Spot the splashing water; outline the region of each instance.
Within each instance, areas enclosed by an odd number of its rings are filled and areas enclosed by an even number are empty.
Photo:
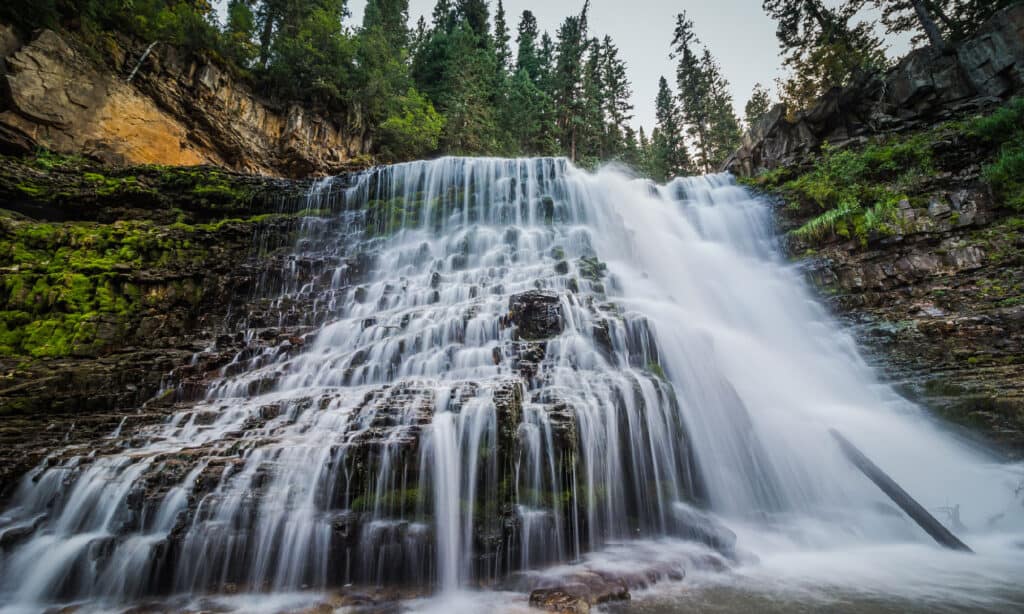
[[[457,588],[471,582],[492,583],[512,572],[573,561],[613,544],[686,534],[686,510],[704,506],[738,530],[740,546],[763,558],[751,576],[784,578],[796,568],[843,571],[844,553],[907,547],[928,557],[935,553],[920,530],[884,503],[881,494],[842,457],[827,429],[840,429],[929,509],[959,503],[966,541],[1003,544],[980,552],[993,576],[1022,569],[1019,549],[1007,548],[1024,530],[1024,511],[1015,488],[1022,468],[1003,464],[957,441],[878,380],[778,251],[768,206],[722,176],[684,179],[659,187],[610,168],[591,175],[557,159],[443,159],[375,169],[349,181],[325,179],[311,189],[299,242],[284,271],[276,272],[278,325],[302,324],[309,332],[301,345],[249,348],[224,367],[199,404],[183,404],[161,425],[141,428],[128,443],[94,453],[70,449],[26,476],[0,520],[0,602],[29,609],[67,602],[125,604],[152,596],[324,590],[350,583]],[[973,565],[969,556],[944,554],[953,567]],[[856,575],[868,584],[890,575]],[[820,576],[821,586],[843,580]]]

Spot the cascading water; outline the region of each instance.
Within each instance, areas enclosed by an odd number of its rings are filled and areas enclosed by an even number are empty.
[[[201,402],[184,404],[162,424],[138,429],[122,440],[122,425],[98,451],[68,449],[27,475],[0,520],[0,603],[31,611],[54,603],[121,604],[152,596],[329,589],[350,583],[428,586],[444,589],[497,580],[513,571],[572,561],[614,542],[687,534],[694,506],[707,508],[741,529],[741,540],[771,533],[807,552],[926,540],[920,530],[880,503],[883,497],[842,456],[827,431],[837,427],[928,507],[960,502],[963,522],[981,539],[985,528],[1008,536],[1024,527],[1016,486],[1022,471],[960,444],[878,380],[776,249],[770,209],[724,176],[684,179],[659,187],[610,168],[590,175],[559,159],[443,159],[374,169],[350,181],[320,181],[311,191],[298,245],[286,270],[267,276],[280,282],[274,321],[253,317],[247,337],[254,344],[224,367]],[[306,338],[271,348],[258,346],[260,327],[302,325]]]

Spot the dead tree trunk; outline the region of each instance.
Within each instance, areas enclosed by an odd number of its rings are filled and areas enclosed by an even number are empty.
[[[938,543],[946,548],[968,552],[974,552],[961,541],[904,490],[889,476],[876,465],[853,444],[835,429],[830,429],[831,435],[835,438],[846,457]]]

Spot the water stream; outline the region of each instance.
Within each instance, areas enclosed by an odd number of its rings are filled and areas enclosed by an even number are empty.
[[[448,596],[470,586],[497,586],[514,572],[577,562],[638,544],[642,553],[692,549],[685,539],[695,508],[708,510],[739,534],[731,570],[679,584],[708,587],[712,606],[727,610],[764,609],[762,600],[787,586],[798,605],[820,603],[800,591],[836,586],[912,597],[941,584],[946,603],[1024,606],[1011,578],[1024,576],[1023,470],[958,440],[880,381],[780,252],[769,206],[723,176],[681,179],[660,187],[611,168],[588,174],[559,159],[443,159],[375,169],[354,178],[319,181],[309,195],[299,243],[284,270],[267,273],[277,321],[249,322],[249,347],[221,370],[199,403],[182,403],[163,423],[132,431],[122,423],[97,450],[68,449],[27,475],[0,520],[0,611],[36,611],[62,603],[114,609],[142,601],[235,593],[292,596],[350,585],[426,587]],[[827,433],[830,427],[843,432],[930,510],[959,505],[959,535],[980,550],[976,557],[941,552],[848,463]],[[302,344],[260,345],[261,331],[272,326],[301,331]],[[627,611],[666,611],[690,598],[663,594],[637,601]],[[941,557],[944,573],[960,581],[928,582],[929,557]]]

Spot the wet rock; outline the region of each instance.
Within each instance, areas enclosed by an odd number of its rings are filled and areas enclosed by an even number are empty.
[[[554,588],[550,589],[538,589],[530,593],[529,600],[529,606],[545,611],[567,614],[589,614],[591,609],[589,603],[580,595],[565,589]]]
[[[529,600],[530,605],[551,612],[582,613],[590,612],[591,606],[617,601],[625,601],[631,598],[630,592],[625,582],[618,574],[604,573],[588,570],[584,570],[557,578],[557,586],[536,589],[531,592]]]
[[[710,514],[682,502],[677,502],[673,507],[673,519],[676,531],[682,536],[708,545],[729,559],[735,559],[736,555],[735,547],[737,538],[735,533]]]
[[[510,297],[508,319],[516,326],[515,335],[518,339],[533,341],[547,339],[556,336],[562,332],[564,325],[560,298],[554,293],[539,291],[527,291]]]

